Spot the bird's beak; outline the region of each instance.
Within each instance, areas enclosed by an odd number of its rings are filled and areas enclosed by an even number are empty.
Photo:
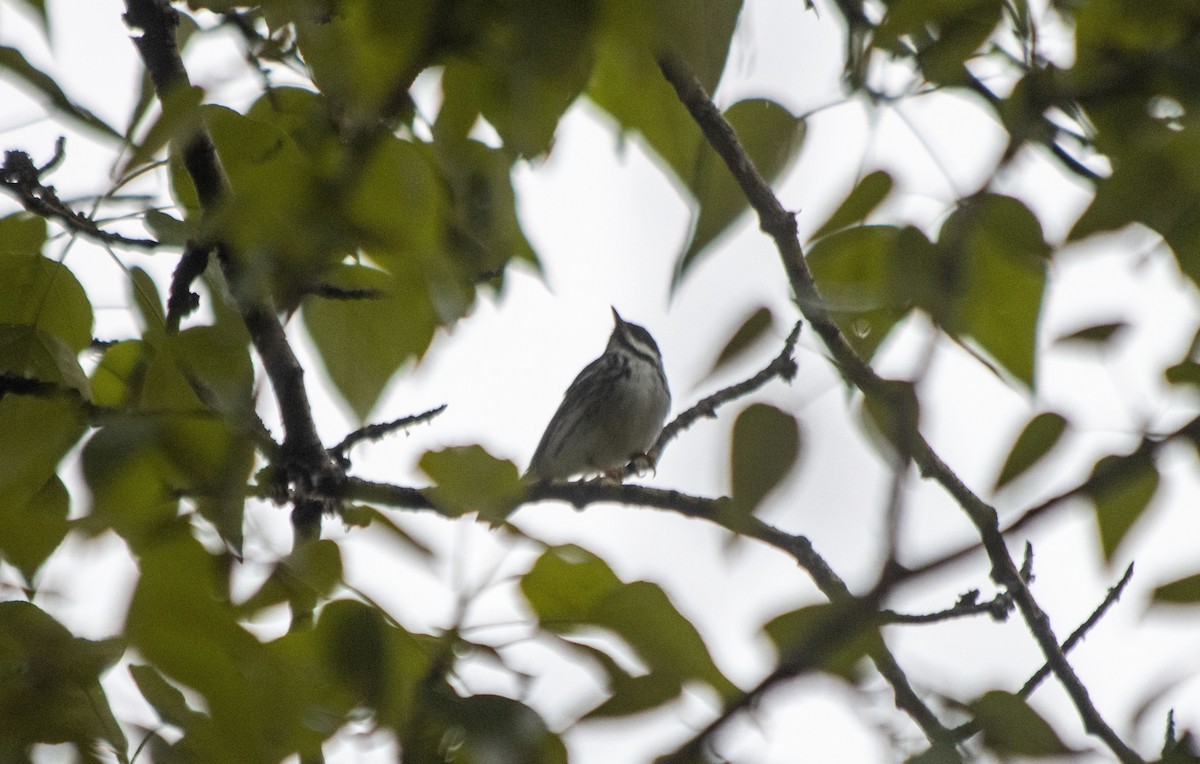
[[[625,323],[616,310],[615,307],[610,306],[614,320],[615,324],[620,325]]]

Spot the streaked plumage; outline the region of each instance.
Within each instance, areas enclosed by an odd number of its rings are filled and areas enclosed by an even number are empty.
[[[623,321],[613,308],[615,326],[604,353],[582,370],[570,386],[541,439],[526,475],[529,479],[567,479],[581,474],[614,473],[636,456],[647,451],[661,432],[670,404],[670,396],[657,343],[643,327]]]

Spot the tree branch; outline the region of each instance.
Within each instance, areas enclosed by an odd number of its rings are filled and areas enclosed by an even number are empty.
[[[58,198],[55,187],[41,183],[41,176],[62,161],[64,142],[60,137],[56,143],[55,156],[45,165],[37,168],[28,153],[16,150],[5,151],[4,164],[0,167],[0,186],[15,196],[26,210],[40,217],[58,221],[70,230],[102,243],[142,249],[152,249],[158,246],[158,242],[151,239],[134,238],[101,229],[88,217],[76,211]]]
[[[660,69],[709,142],[728,167],[759,218],[760,228],[774,240],[801,310],[828,349],[843,375],[867,396],[882,394],[886,384],[855,352],[826,309],[805,260],[794,215],[783,208],[767,182],[761,177],[733,130],[688,67],[676,58],[664,57],[659,60]],[[999,529],[997,511],[972,492],[917,433],[911,455],[923,474],[938,481],[963,509],[978,530],[992,565],[992,578],[1010,592],[1053,671],[1070,696],[1087,731],[1099,737],[1122,762],[1142,762],[1141,757],[1128,747],[1105,721],[1088,696],[1088,691],[1064,657],[1047,617],[1033,597],[1007,549]]]
[[[268,294],[248,294],[235,256],[227,242],[214,243],[221,266],[243,320],[274,389],[285,432],[281,470],[282,479],[295,486],[293,523],[301,537],[319,534],[320,517],[330,506],[316,497],[344,479],[344,473],[323,448],[315,427],[303,377],[303,369],[293,352]],[[163,0],[126,0],[125,20],[129,27],[143,32],[133,40],[153,82],[159,99],[164,101],[172,91],[191,86],[176,44],[174,30],[179,21],[174,9]],[[201,125],[181,147],[183,163],[195,187],[203,210],[208,213],[229,194],[229,184],[210,136]]]

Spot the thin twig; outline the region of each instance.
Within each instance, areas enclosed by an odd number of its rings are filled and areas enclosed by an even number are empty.
[[[651,464],[656,464],[668,443],[701,418],[714,418],[718,407],[749,394],[776,378],[789,382],[797,373],[797,365],[793,357],[795,348],[803,323],[798,321],[787,338],[781,351],[767,366],[748,379],[725,388],[704,398],[677,416],[665,426],[657,439],[646,455]],[[631,475],[635,473],[631,464],[626,474]]]
[[[421,413],[400,418],[390,422],[367,425],[348,434],[341,442],[329,449],[330,455],[344,466],[349,466],[349,461],[344,453],[358,443],[365,440],[377,440],[390,433],[408,428],[429,421],[441,413],[447,408],[447,404],[443,404],[434,408]]]
[[[844,376],[868,396],[881,393],[887,385],[857,354],[824,306],[801,248],[795,216],[785,209],[746,153],[735,132],[685,63],[673,57],[659,59],[660,70],[742,189],[759,219],[761,229],[774,240],[801,309],[828,349]],[[1063,655],[1048,618],[1030,592],[1006,547],[995,509],[970,490],[918,433],[912,454],[923,475],[933,478],[947,490],[975,525],[991,562],[993,579],[1013,594],[1016,604],[1051,667],[1069,695],[1087,731],[1099,737],[1123,763],[1142,762],[1141,757],[1129,747],[1105,721],[1089,697],[1088,691]]]
[[[976,615],[987,614],[995,621],[1005,621],[1013,608],[1012,596],[1005,592],[1001,592],[991,599],[983,602],[978,601],[979,590],[971,590],[960,597],[954,606],[938,612],[922,614],[907,614],[888,610],[882,611],[884,622],[892,624],[927,624]]]
[[[61,139],[56,145],[56,155],[42,167],[37,167],[26,152],[15,150],[6,151],[3,164],[0,168],[0,186],[13,194],[27,211],[44,218],[58,221],[70,230],[107,244],[124,246],[142,249],[153,249],[159,245],[155,240],[129,237],[99,228],[92,219],[76,211],[60,200],[53,186],[42,184],[41,175],[50,170],[62,160],[62,144]]]

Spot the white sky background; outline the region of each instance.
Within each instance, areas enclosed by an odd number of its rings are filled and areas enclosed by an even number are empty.
[[[568,383],[603,347],[611,327],[608,305],[651,330],[663,350],[677,412],[714,389],[747,376],[775,355],[793,317],[778,255],[748,219],[692,272],[672,300],[667,293],[673,261],[685,242],[689,211],[676,189],[635,141],[619,142],[606,116],[582,102],[564,119],[551,157],[516,173],[522,222],[545,267],[544,279],[515,267],[500,299],[484,298],[471,316],[437,340],[421,366],[399,375],[372,418],[381,422],[448,402],[449,409],[431,424],[353,451],[355,475],[405,484],[424,482],[413,466],[425,449],[476,442],[524,467]],[[1083,479],[1098,456],[1131,448],[1143,426],[1162,431],[1193,414],[1196,401],[1164,388],[1160,372],[1182,354],[1197,325],[1196,299],[1156,236],[1134,231],[1065,249],[1053,264],[1042,324],[1042,345],[1083,326],[1124,318],[1133,328],[1105,355],[1057,346],[1042,354],[1037,400],[1006,386],[956,348],[943,342],[922,388],[924,431],[940,454],[977,491],[986,491],[1015,434],[1034,411],[1057,410],[1073,423],[1062,457],[1033,471],[997,500],[1002,519]],[[1037,578],[1032,588],[1062,639],[1087,617],[1132,558],[1138,562],[1134,582],[1121,601],[1070,657],[1103,715],[1146,756],[1159,750],[1167,708],[1175,707],[1180,728],[1200,728],[1196,648],[1200,625],[1193,611],[1145,608],[1153,586],[1196,571],[1197,467],[1194,454],[1180,447],[1161,461],[1165,484],[1108,569],[1102,561],[1089,507],[1073,502],[1031,529]],[[594,505],[583,512],[546,503],[521,509],[515,523],[546,542],[577,542],[606,558],[622,578],[657,581],[701,631],[719,666],[743,689],[757,684],[772,658],[760,625],[780,612],[822,600],[814,585],[783,554],[751,541],[726,548],[727,535],[710,525],[654,510]],[[881,167],[894,173],[898,193],[877,220],[918,223],[932,233],[958,194],[976,189],[991,172],[1004,135],[978,105],[947,95],[904,101],[896,115],[848,102],[815,115],[801,158],[778,192],[805,232],[817,227],[862,174]],[[790,388],[776,382],[754,397],[798,416],[805,435],[802,463],[765,510],[764,520],[806,536],[854,590],[870,585],[881,561],[888,472],[858,431],[855,411],[812,335],[805,333],[799,351],[800,375]],[[494,584],[467,613],[478,640],[497,644],[526,634],[512,605],[512,577],[526,569],[537,549],[507,544],[485,526],[396,511],[391,516],[440,553],[432,570],[371,530],[326,528],[341,544],[349,582],[380,602],[408,629],[427,632],[452,625],[459,593]],[[721,752],[737,762],[888,761],[920,734],[892,705],[890,687],[876,679],[862,693],[829,679],[805,679],[777,692],[725,742]],[[830,8],[807,14],[797,0],[748,0],[719,102],[768,95],[798,114],[839,100],[841,31]],[[121,129],[132,107],[139,67],[117,0],[52,1],[53,54],[11,0],[0,0],[0,44],[17,45],[37,65],[58,76],[74,99]],[[968,699],[992,687],[1016,691],[1042,660],[1019,616],[1001,625],[982,617],[933,626],[891,627],[888,642],[918,690]],[[134,569],[120,542],[105,538],[66,546],[41,573],[39,603],[83,637],[111,636],[131,591]],[[642,761],[672,748],[710,718],[712,700],[701,690],[647,719],[584,726],[567,736],[574,763]],[[726,492],[729,431],[741,402],[689,430],[669,448],[650,484],[707,496]],[[558,729],[603,696],[589,675],[534,644],[518,643],[504,651],[514,666],[539,675],[528,700]],[[1060,241],[1089,195],[1035,152],[1021,158],[998,185],[1034,207],[1052,243]],[[975,538],[972,527],[939,488],[913,480],[905,508],[906,561],[917,562]],[[79,242],[67,257],[97,307],[97,337],[131,335],[127,279],[101,249]],[[215,102],[243,106],[257,91],[231,38],[222,38],[191,51],[190,73]],[[25,150],[44,162],[60,130],[27,95],[0,79],[0,146]],[[972,587],[994,593],[980,555],[899,592],[891,606],[911,613],[943,609]],[[67,160],[51,179],[64,198],[105,190],[113,156],[87,136],[68,132]],[[776,312],[775,335],[740,366],[701,381],[716,352],[744,317],[761,303]],[[266,505],[248,512],[247,557],[266,564],[291,548],[286,512]],[[292,334],[307,359],[322,437],[331,444],[357,425],[328,392],[296,323]],[[1031,699],[1073,745],[1092,748],[1064,694],[1049,681]],[[889,343],[878,364],[884,375],[909,375],[925,332],[918,320]],[[106,678],[118,716],[153,724],[120,667]],[[377,737],[342,740],[332,761],[390,760],[389,749]],[[177,257],[122,253],[122,262],[152,270],[164,291]],[[483,668],[466,676],[471,692],[518,691],[503,674]],[[1143,725],[1125,725],[1135,708],[1157,696]],[[241,584],[249,591],[267,567],[250,566]],[[274,423],[273,397],[263,392],[263,416]],[[0,197],[0,215],[16,208]]]

